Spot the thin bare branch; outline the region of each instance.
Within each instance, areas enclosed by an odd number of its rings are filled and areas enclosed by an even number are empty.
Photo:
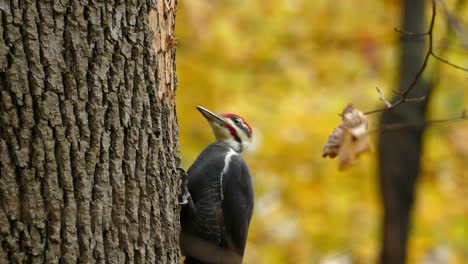
[[[430,56],[431,56],[433,45],[433,30],[435,22],[436,14],[436,7],[435,0],[432,0],[432,14],[429,29],[427,33],[429,40],[429,45],[428,50],[425,56],[421,67],[415,76],[415,77],[411,83],[402,93],[402,97],[398,100],[390,107],[383,109],[379,109],[366,112],[364,113],[367,115],[381,112],[388,111],[406,102],[408,96],[415,86],[417,82],[420,78],[426,67]]]
[[[433,52],[431,52],[431,55],[436,59],[441,62],[451,66],[457,69],[468,72],[468,68],[465,68],[450,62],[447,60],[440,57]]]
[[[369,131],[369,133],[379,133],[388,131],[401,129],[406,128],[417,127],[434,125],[438,124],[454,122],[463,121],[467,121],[468,119],[468,115],[466,110],[463,110],[463,111],[460,116],[452,117],[454,118],[440,119],[426,120],[422,122],[410,123],[399,123],[382,125],[379,129],[377,129]]]
[[[403,35],[414,37],[423,37],[429,34],[429,32],[421,33],[407,31],[401,30],[395,27],[394,30],[394,31]]]
[[[434,53],[433,48],[433,33],[436,15],[436,0],[432,0],[432,14],[428,31],[424,33],[420,33],[408,32],[400,30],[395,28],[395,31],[405,35],[412,36],[428,36],[428,48],[423,60],[422,64],[420,68],[416,74],[413,80],[407,88],[401,91],[397,90],[393,90],[396,94],[400,95],[400,98],[396,100],[393,104],[389,103],[383,96],[382,92],[377,88],[380,95],[380,100],[386,104],[387,108],[378,109],[369,111],[364,113],[366,115],[388,111],[393,109],[404,103],[412,103],[424,101],[426,97],[408,98],[408,97],[411,92],[415,87],[425,70],[427,66],[429,59],[431,56],[435,59],[448,65],[460,70],[467,71],[468,73],[468,68],[465,68],[450,62],[440,57]]]
[[[392,104],[387,100],[385,98],[382,91],[377,87],[376,88],[376,89],[379,95],[379,99],[389,108],[392,107]]]
[[[404,102],[407,103],[415,103],[424,101],[426,98],[426,96],[420,96],[422,97],[407,98],[406,97]]]
[[[398,95],[402,95],[403,93],[400,91],[396,89],[392,89],[393,92]]]

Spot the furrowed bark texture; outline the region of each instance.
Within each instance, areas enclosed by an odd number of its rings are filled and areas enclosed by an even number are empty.
[[[0,263],[179,263],[178,235],[179,231],[178,177],[175,169],[178,165],[178,129],[176,120],[174,95],[176,86],[175,53],[173,46],[176,0],[155,1],[80,1],[76,0],[30,1],[0,0],[0,119]]]
[[[401,264],[406,263],[407,249],[406,251],[410,227],[411,210],[413,206],[415,193],[415,187],[420,169],[420,162],[423,140],[425,114],[432,84],[432,80],[419,80],[409,97],[417,97],[426,96],[424,103],[406,103],[390,111],[384,112],[381,119],[381,125],[392,124],[422,124],[413,127],[387,131],[382,133],[379,140],[379,163],[380,185],[384,207],[383,232],[383,237],[380,260],[381,264]],[[403,35],[400,44],[401,52],[400,81],[399,85],[401,90],[406,89],[413,80],[421,66],[426,49],[427,37],[414,38]],[[410,32],[427,32],[424,22],[425,6],[430,1],[422,0],[404,0],[403,5],[403,30]]]

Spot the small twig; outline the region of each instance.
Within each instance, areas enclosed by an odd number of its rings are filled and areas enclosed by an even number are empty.
[[[420,96],[422,97],[407,98],[406,97],[404,102],[407,103],[415,103],[424,101],[426,98],[426,96]]]
[[[382,91],[377,87],[376,88],[376,89],[379,95],[379,99],[384,103],[385,103],[385,104],[388,108],[392,107],[392,104],[387,100],[385,98]]]
[[[409,36],[428,36],[429,40],[429,45],[421,66],[410,85],[403,91],[393,90],[396,94],[401,96],[396,102],[392,104],[385,100],[381,91],[377,88],[380,96],[380,100],[386,104],[387,108],[378,109],[369,111],[364,113],[366,115],[388,111],[393,109],[404,103],[411,103],[424,101],[425,97],[409,98],[408,97],[411,92],[415,87],[418,81],[421,77],[427,66],[428,61],[431,56],[436,59],[459,70],[468,71],[468,68],[461,67],[442,58],[436,55],[433,50],[433,33],[436,15],[436,0],[432,0],[432,14],[430,23],[428,31],[424,33],[417,33],[404,31],[399,29],[395,28],[395,31]]]
[[[382,132],[401,129],[405,128],[416,127],[432,125],[444,123],[454,122],[461,121],[467,121],[468,119],[468,114],[466,108],[461,114],[461,115],[456,117],[445,119],[440,119],[426,120],[422,122],[412,123],[404,123],[388,124],[380,126],[380,128],[375,130],[369,131],[369,133],[373,133]]]
[[[425,56],[421,67],[415,76],[415,77],[409,86],[401,93],[402,97],[398,100],[390,107],[383,109],[379,109],[366,112],[364,113],[367,115],[375,113],[387,111],[392,109],[402,104],[406,101],[409,94],[413,89],[420,78],[426,67],[433,48],[433,31],[435,20],[436,15],[436,11],[435,0],[432,0],[432,15],[430,23],[429,30],[426,32],[429,37],[429,45],[428,50]]]
[[[412,32],[408,31],[401,30],[395,27],[394,30],[394,31],[403,35],[410,36],[421,37],[425,36],[429,34],[429,32],[421,33]]]
[[[392,89],[393,92],[398,95],[402,95],[403,93],[400,91],[396,89]]]
[[[433,52],[431,52],[431,55],[436,59],[441,62],[451,66],[455,68],[463,71],[467,71],[468,73],[468,68],[465,68],[458,65],[452,63],[447,60],[440,57]]]

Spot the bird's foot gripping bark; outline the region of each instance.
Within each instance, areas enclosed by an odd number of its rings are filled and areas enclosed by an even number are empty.
[[[177,171],[178,171],[181,178],[181,187],[182,191],[181,198],[179,202],[179,204],[184,205],[186,204],[193,205],[193,204],[190,193],[189,193],[187,184],[188,180],[187,178],[188,176],[184,169],[180,167],[177,167]]]

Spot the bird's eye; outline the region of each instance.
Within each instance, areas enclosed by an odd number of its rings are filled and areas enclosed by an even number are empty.
[[[238,118],[234,118],[234,123],[236,124],[240,124],[241,122],[242,121]]]

